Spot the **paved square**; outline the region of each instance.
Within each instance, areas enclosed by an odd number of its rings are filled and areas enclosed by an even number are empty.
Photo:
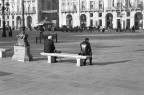
[[[60,50],[65,53],[78,53],[80,49],[79,44],[85,37],[89,37],[91,44],[93,52],[93,64],[95,65],[90,66],[90,65],[79,67],[75,67],[75,59],[63,58],[57,63],[51,64],[47,64],[47,58],[39,54],[43,51],[43,43],[35,43],[35,38],[39,33],[36,31],[27,32],[29,36],[28,40],[31,46],[31,52],[34,57],[34,61],[28,62],[24,62],[12,61],[11,56],[13,55],[13,51],[6,53],[9,55],[5,58],[0,59],[0,72],[6,72],[11,73],[8,75],[0,76],[0,95],[144,95],[144,36],[144,31],[140,33],[139,32],[135,33],[86,33],[82,33],[58,32],[58,43],[55,43],[57,50]],[[11,38],[9,37],[4,38],[0,37],[0,47],[7,47],[12,48],[17,40],[15,36]],[[20,32],[13,31],[14,36]]]

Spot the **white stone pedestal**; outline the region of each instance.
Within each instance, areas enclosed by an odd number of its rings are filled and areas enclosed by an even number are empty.
[[[31,61],[32,59],[32,55],[30,54],[30,50],[29,49],[31,48],[24,46],[14,46],[14,55],[12,56],[12,60],[15,60],[23,62],[26,61]]]

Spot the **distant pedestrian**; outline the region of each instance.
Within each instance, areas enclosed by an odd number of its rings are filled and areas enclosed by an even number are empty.
[[[132,32],[135,32],[135,26],[133,24],[132,28]]]
[[[9,37],[12,37],[12,30],[10,26],[9,25],[8,31],[9,33]]]
[[[39,26],[40,36],[43,36],[44,28],[43,24],[42,26]]]
[[[103,34],[105,32],[105,28],[103,26],[102,30]]]

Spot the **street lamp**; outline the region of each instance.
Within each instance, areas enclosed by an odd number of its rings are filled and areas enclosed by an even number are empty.
[[[22,0],[22,4],[21,2],[22,6],[21,4],[22,8],[22,24],[21,29],[22,27],[22,33],[25,34],[25,25],[24,12],[24,0]]]
[[[7,1],[6,4],[5,4],[4,0],[2,0],[2,4],[0,4],[0,8],[2,9],[0,9],[2,12],[3,25],[3,30],[2,37],[6,37],[5,24],[5,10],[8,11],[9,3]]]
[[[25,28],[24,13],[24,0],[21,0],[22,12],[22,27],[21,25],[22,30],[20,34],[18,36],[17,34],[18,41],[14,47],[14,54],[12,58],[14,60],[16,60],[24,62],[26,60],[32,61],[33,57],[30,52],[30,45],[27,39],[28,38],[28,34],[25,33]]]
[[[21,0],[21,6],[22,18],[21,31],[21,32],[18,36],[17,34],[18,42],[17,41],[16,45],[21,46],[29,46],[29,44],[27,40],[28,34],[25,34],[25,23],[24,19],[25,21],[24,16],[24,0]]]

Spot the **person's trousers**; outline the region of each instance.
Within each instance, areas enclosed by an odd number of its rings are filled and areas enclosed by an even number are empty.
[[[93,57],[89,58],[90,64],[92,64],[92,58]],[[86,64],[86,60],[88,59],[85,59],[83,63],[85,66]]]

